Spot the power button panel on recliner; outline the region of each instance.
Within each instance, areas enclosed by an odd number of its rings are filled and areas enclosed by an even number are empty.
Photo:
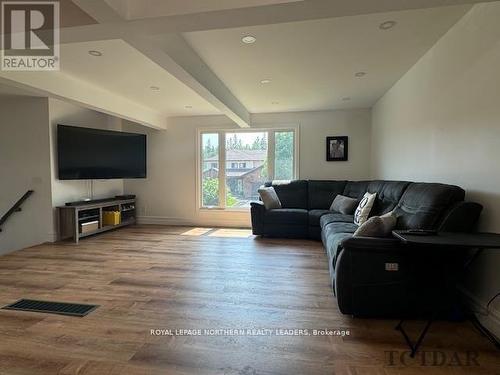
[[[399,269],[399,263],[385,263],[385,270],[388,271],[398,271]]]

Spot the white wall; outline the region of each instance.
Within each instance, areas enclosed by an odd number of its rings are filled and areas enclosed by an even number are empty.
[[[371,109],[358,109],[356,110],[347,110],[307,112],[293,112],[273,114],[252,114],[252,125],[261,126],[287,124],[300,124],[300,129],[300,179],[347,179],[354,180],[367,178],[370,173],[370,166],[369,159],[370,155],[371,119]],[[349,136],[349,160],[345,162],[326,162],[326,136]]]
[[[0,96],[0,215],[4,214],[27,190],[35,190],[34,194],[23,204],[21,212],[16,213],[4,224],[0,233],[0,255],[9,252],[42,243],[50,240],[52,231],[51,221],[46,219],[51,215],[51,204],[48,117],[48,102],[46,98],[34,98],[17,96]]]
[[[456,184],[466,189],[467,199],[480,202],[485,206],[481,222],[481,230],[500,232],[500,21],[500,2],[477,5],[442,38],[373,108],[372,175],[377,178],[434,181]],[[500,290],[500,252],[491,251],[478,260],[474,265],[467,284],[468,293],[477,305],[484,306],[487,300]],[[496,312],[486,324],[500,336],[500,298],[492,305]]]
[[[90,197],[90,182],[86,180],[57,180],[57,124],[113,130],[121,130],[121,119],[55,99],[49,99],[50,144],[50,160],[52,191],[52,202],[54,218],[54,224],[53,237],[57,240],[57,230],[58,224],[56,207],[63,205],[67,202],[80,200]],[[111,197],[123,193],[123,179],[117,179],[115,180],[94,180],[93,185],[94,199]]]
[[[234,124],[224,116],[197,116],[171,119],[167,131],[157,131],[127,124],[124,129],[128,131],[148,132],[148,178],[144,180],[126,180],[124,184],[124,192],[137,194],[140,220],[145,223],[172,224],[186,224],[222,226],[250,226],[250,213],[240,213],[222,212],[215,210],[198,210],[196,204],[196,140],[198,128],[235,128]],[[271,127],[298,126],[300,143],[300,178],[309,179],[363,179],[369,175],[370,137],[370,128],[371,114],[369,108],[360,110],[307,112],[252,115],[252,127]],[[349,136],[349,162],[325,162],[326,143],[325,136],[344,135]]]
[[[23,205],[23,212],[14,214],[4,226],[0,236],[0,254],[16,250],[57,239],[58,220],[56,207],[69,201],[80,200],[90,196],[90,185],[88,181],[61,181],[57,179],[57,124],[61,124],[115,130],[121,130],[121,120],[98,112],[53,99],[18,96],[0,96],[0,177],[0,215],[2,215],[29,189],[35,190],[35,194]],[[94,185],[94,198],[103,198],[123,193],[123,180],[95,180]]]

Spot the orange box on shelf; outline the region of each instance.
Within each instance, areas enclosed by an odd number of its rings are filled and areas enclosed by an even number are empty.
[[[103,222],[103,226],[117,225],[121,223],[121,213],[118,211],[103,211],[102,216]]]

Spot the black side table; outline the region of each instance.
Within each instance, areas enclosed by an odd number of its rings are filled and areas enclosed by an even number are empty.
[[[430,232],[405,230],[392,231],[393,236],[409,246],[412,250],[425,251],[432,251],[434,255],[437,252],[442,254],[444,259],[454,260],[453,256],[453,252],[461,251],[469,249],[500,249],[500,234],[488,233]],[[401,320],[395,328],[400,331],[411,350],[411,357],[414,357],[425,337],[435,317],[440,311],[440,305],[436,304],[432,308],[433,314],[428,320],[423,330],[414,344],[404,329],[403,324],[405,319]],[[458,280],[454,279],[450,282],[450,286],[456,289]],[[446,273],[448,269],[446,264],[443,264],[443,269]],[[450,280],[445,274],[445,279]]]

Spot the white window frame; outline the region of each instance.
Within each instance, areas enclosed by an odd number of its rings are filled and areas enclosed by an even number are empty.
[[[226,150],[226,133],[264,132],[268,132],[268,172],[271,180],[274,180],[275,146],[275,132],[294,132],[294,158],[293,163],[294,179],[299,179],[299,146],[300,142],[299,137],[299,125],[286,125],[278,127],[257,127],[237,129],[233,128],[197,128],[196,137],[196,197],[197,207],[199,211],[209,210],[226,211],[249,211],[249,208],[237,207],[238,208],[225,207],[226,201],[226,177],[225,172],[226,168],[219,168],[219,200],[220,206],[214,207],[207,207],[202,205],[202,190],[201,186],[202,176],[202,143],[201,139],[203,134],[218,134],[219,146],[218,164],[226,166],[225,156]]]

